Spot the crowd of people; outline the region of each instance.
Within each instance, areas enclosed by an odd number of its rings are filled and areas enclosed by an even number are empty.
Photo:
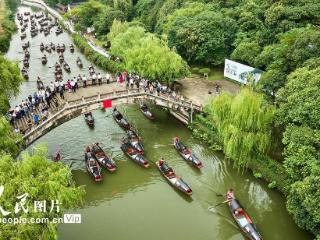
[[[49,109],[52,107],[58,108],[58,103],[55,97],[57,95],[62,99],[64,99],[66,90],[71,93],[76,92],[81,87],[85,88],[91,85],[100,85],[104,82],[109,83],[113,81],[112,75],[108,72],[103,78],[101,73],[95,73],[93,66],[89,66],[89,77],[87,78],[85,74],[76,76],[73,78],[69,79],[65,82],[56,80],[47,86],[45,86],[39,76],[37,80],[38,91],[36,91],[18,104],[7,113],[7,118],[14,127],[16,132],[20,132],[24,133],[48,118],[49,114]],[[115,76],[117,82],[121,85],[125,85],[127,89],[141,89],[147,92],[160,95],[166,93],[170,94],[175,99],[183,100],[183,95],[179,96],[176,92],[171,90],[168,86],[162,84],[158,81],[151,81],[141,77],[137,74],[124,72],[117,72]],[[18,127],[17,121],[26,116],[27,129],[20,130]]]

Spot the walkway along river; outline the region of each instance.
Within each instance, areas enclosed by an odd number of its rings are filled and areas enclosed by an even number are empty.
[[[80,185],[85,185],[87,193],[84,207],[80,209],[73,209],[69,212],[82,214],[82,224],[60,224],[59,229],[59,240],[69,240],[73,239],[84,240],[90,239],[103,240],[107,239],[118,240],[138,239],[143,240],[158,240],[167,238],[179,240],[238,240],[245,239],[231,217],[226,205],[222,205],[216,208],[211,207],[222,201],[221,197],[216,196],[215,192],[223,192],[230,187],[234,188],[236,196],[242,203],[258,227],[265,240],[309,240],[313,237],[297,227],[285,209],[285,199],[276,191],[268,189],[267,184],[260,180],[254,178],[250,172],[242,174],[233,169],[224,156],[208,149],[206,145],[192,138],[189,130],[181,123],[160,108],[151,106],[151,110],[155,113],[156,120],[152,122],[144,118],[136,105],[122,105],[118,107],[135,127],[142,138],[145,146],[147,159],[154,162],[163,156],[172,167],[192,188],[194,193],[192,198],[185,197],[170,186],[159,173],[153,163],[149,169],[143,169],[124,156],[120,149],[119,139],[125,134],[113,120],[110,110],[103,112],[99,110],[93,112],[96,124],[94,129],[89,129],[82,116],[69,121],[53,130],[38,140],[33,145],[46,142],[49,148],[49,155],[53,154],[57,149],[61,149],[63,161],[72,168],[75,180]],[[40,74],[48,84],[53,76],[52,70],[40,64],[40,60],[35,58],[42,57],[38,46],[41,41],[57,43],[64,42],[68,47],[72,41],[68,34],[64,33],[58,36],[52,34],[45,38],[41,35],[31,39],[31,59],[30,76],[30,81],[23,84],[20,96],[11,103],[19,101],[27,96],[36,89],[36,77]],[[113,174],[103,171],[104,179],[102,183],[96,184],[86,172],[84,162],[84,148],[93,142],[101,142],[104,149],[115,158],[119,169]],[[185,162],[171,145],[174,136],[180,136],[185,142],[203,162],[204,166],[201,171],[197,171]],[[17,33],[12,40],[10,49],[7,55],[10,59],[21,60],[21,42]],[[66,53],[65,57],[72,68],[71,76],[77,75],[80,71],[75,64],[76,57],[80,56],[84,62],[86,71],[89,64],[80,53],[76,50],[74,54]],[[48,58],[48,66],[52,66],[58,56],[50,54]],[[20,8],[19,10],[26,10],[30,11],[30,8]]]

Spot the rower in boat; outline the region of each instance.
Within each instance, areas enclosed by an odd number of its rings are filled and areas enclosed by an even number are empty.
[[[91,64],[91,66],[89,66],[89,74],[92,76],[95,72],[94,68]]]
[[[21,40],[25,39],[26,37],[27,36],[25,32],[24,33],[20,35]]]
[[[85,155],[85,161],[87,169],[87,170],[92,177],[93,177],[96,182],[102,181],[101,168],[98,162],[95,158],[89,146],[86,148]]]
[[[28,48],[30,46],[30,42],[29,41],[27,42],[22,45],[22,49],[24,50]]]
[[[82,68],[83,66],[81,59],[78,57],[76,62],[79,68]]]
[[[115,161],[112,158],[108,157],[100,146],[99,143],[93,143],[92,146],[91,150],[93,154],[99,163],[100,164],[109,171],[112,172],[116,171],[117,166],[116,165]]]
[[[23,67],[21,71],[22,74],[25,79],[28,80],[29,78],[27,68]]]
[[[38,75],[37,82],[37,88],[38,90],[43,89],[44,89],[44,86],[43,82],[39,76]]]
[[[55,49],[55,43],[54,45],[51,41],[50,46],[53,51],[55,51],[56,47]]]
[[[61,48],[59,44],[57,44],[56,49],[57,53],[60,53],[61,52]]]
[[[66,47],[65,46],[64,42],[61,47],[61,51],[64,52]]]
[[[44,50],[44,45],[41,41],[40,46],[40,51],[43,52]]]
[[[176,148],[179,153],[184,159],[186,161],[199,169],[203,166],[201,161],[185,146],[184,145],[181,141],[179,137],[175,137],[173,140],[173,144],[175,148]]]
[[[84,113],[84,117],[86,122],[88,126],[93,127],[94,127],[94,118],[91,112],[86,112],[88,113]]]
[[[155,118],[153,114],[151,113],[146,104],[142,103],[140,105],[140,109],[144,116],[149,119],[152,120],[156,119]]]
[[[143,155],[144,153],[144,148],[137,134],[131,129],[129,130],[127,130],[127,134],[128,140],[132,146],[139,154]]]
[[[74,47],[72,43],[70,46],[70,52],[73,53],[74,53]]]
[[[262,240],[262,235],[258,232],[257,228],[244,209],[240,203],[239,200],[235,199],[233,189],[229,189],[227,193],[225,195],[226,201],[224,202],[228,203],[230,211],[232,215],[232,216],[242,231],[244,235],[250,239],[251,240]]]
[[[44,53],[44,56],[42,58],[42,64],[45,65],[47,64],[47,57]]]
[[[161,173],[171,185],[189,196],[193,195],[192,194],[192,190],[188,185],[187,183],[183,181],[183,179],[175,174],[171,167],[168,166],[163,159],[162,159],[157,162],[156,163],[156,164],[158,168]]]
[[[26,59],[30,59],[30,52],[26,49],[24,53],[25,55],[24,59],[25,58]]]
[[[116,108],[114,108],[112,113],[113,117],[120,127],[121,127],[125,129],[131,129],[131,125],[130,124],[123,116]]]
[[[59,54],[59,62],[62,63],[64,62],[64,57],[62,53],[60,56]]]
[[[47,46],[46,44],[45,49],[48,53],[51,53],[51,47],[48,45]]]
[[[121,150],[131,159],[138,164],[146,168],[150,167],[149,166],[149,162],[142,156],[144,155],[139,154],[131,144],[129,140],[127,138],[123,138],[121,141]]]
[[[64,62],[63,66],[65,71],[69,73],[71,72],[70,65],[69,67],[68,63]]]
[[[60,150],[58,151],[57,152],[53,158],[53,161],[56,162],[60,161],[61,159],[61,155]]]
[[[23,63],[24,67],[29,68],[29,61],[27,60],[23,60]]]

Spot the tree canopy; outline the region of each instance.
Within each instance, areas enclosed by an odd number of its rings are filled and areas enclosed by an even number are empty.
[[[218,134],[222,140],[224,149],[226,156],[233,159],[236,166],[240,168],[246,167],[250,162],[255,160],[256,158],[265,154],[269,148],[271,140],[271,129],[273,121],[274,111],[274,107],[268,104],[263,95],[255,92],[249,89],[242,89],[240,93],[235,96],[233,96],[227,93],[223,93],[213,100],[209,107],[209,112],[212,116],[213,121],[217,129]]]
[[[124,68],[130,72],[137,72],[143,77],[153,80],[159,80],[169,82],[175,79],[186,76],[188,73],[188,69],[187,65],[182,58],[168,47],[165,41],[161,40],[151,33],[146,33],[145,29],[139,26],[130,26],[125,23],[120,23],[115,21],[110,33],[111,51],[114,55],[120,56],[124,61]]]
[[[0,113],[5,114],[8,110],[10,106],[9,101],[10,98],[17,95],[18,94],[20,90],[20,86],[23,81],[19,68],[17,64],[9,61],[4,56],[0,55],[0,90],[1,88],[0,95]]]
[[[62,163],[48,161],[46,147],[42,146],[35,147],[32,154],[23,153],[21,157],[21,161],[16,161],[9,155],[2,155],[0,158],[0,186],[4,187],[2,195],[0,199],[0,205],[5,211],[10,212],[8,216],[2,216],[2,218],[14,217],[37,218],[45,218],[52,219],[62,217],[65,210],[75,207],[82,202],[84,191],[83,187],[76,187],[72,177],[70,169]],[[57,239],[57,223],[44,223],[40,224],[0,224],[1,236],[5,239],[35,239],[37,236],[43,239]],[[17,197],[27,193],[26,203],[27,213],[22,208],[20,212],[15,213],[16,202],[18,202]],[[34,211],[34,201],[46,201],[46,211]],[[51,212],[52,202],[59,204],[59,210],[56,208]]]

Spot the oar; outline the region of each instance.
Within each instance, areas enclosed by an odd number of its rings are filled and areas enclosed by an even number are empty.
[[[212,207],[215,208],[225,203],[229,202],[229,200],[226,200]]]

